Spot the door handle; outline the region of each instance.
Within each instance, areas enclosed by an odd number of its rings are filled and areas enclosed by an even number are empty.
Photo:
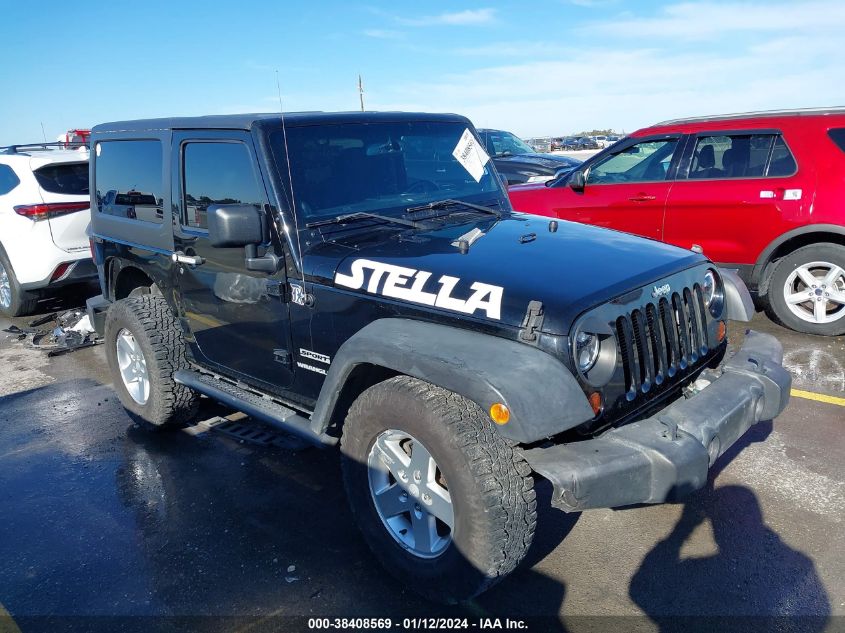
[[[629,198],[629,201],[640,202],[654,201],[656,198],[656,196],[643,194],[639,194]]]
[[[202,257],[198,256],[191,256],[187,255],[181,251],[175,251],[171,256],[172,262],[195,266],[201,265],[205,261]]]

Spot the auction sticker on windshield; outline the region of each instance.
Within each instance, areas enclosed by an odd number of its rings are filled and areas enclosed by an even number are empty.
[[[469,129],[465,129],[452,154],[473,178],[478,183],[484,175],[484,165],[490,160],[489,156]]]

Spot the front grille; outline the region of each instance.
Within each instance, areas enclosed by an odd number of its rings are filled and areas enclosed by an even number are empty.
[[[616,328],[624,375],[627,401],[632,401],[641,393],[646,393],[694,365],[709,352],[713,343],[709,339],[704,302],[700,286],[696,284],[680,291],[646,304],[616,319]]]

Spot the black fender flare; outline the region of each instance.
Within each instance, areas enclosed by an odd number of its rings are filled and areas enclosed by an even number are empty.
[[[754,265],[751,275],[751,283],[758,287],[763,281],[763,275],[767,266],[770,262],[772,256],[778,248],[793,238],[815,233],[822,234],[834,234],[840,236],[845,237],[845,226],[833,224],[813,224],[809,225],[805,225],[782,234],[766,246],[766,248],[762,251]]]
[[[311,418],[312,428],[324,432],[328,426],[344,384],[356,366],[363,363],[379,366],[421,379],[459,394],[475,402],[487,412],[495,402],[506,404],[511,413],[510,420],[505,425],[495,425],[502,436],[520,443],[531,443],[572,428],[595,417],[582,389],[566,366],[557,359],[538,348],[503,338],[438,324],[407,319],[387,318],[373,321],[343,343],[333,359]]]
[[[717,268],[723,283],[725,299],[725,315],[728,320],[747,322],[751,321],[755,313],[754,304],[751,296],[745,284],[736,272],[732,270],[723,268]]]

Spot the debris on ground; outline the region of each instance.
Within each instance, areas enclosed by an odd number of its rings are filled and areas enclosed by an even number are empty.
[[[89,317],[83,309],[73,309],[58,313],[52,313],[35,319],[29,323],[28,327],[21,327],[14,325],[2,330],[18,340],[25,341],[35,348],[43,350],[51,357],[61,355],[81,349],[94,346],[102,342],[94,330]]]

